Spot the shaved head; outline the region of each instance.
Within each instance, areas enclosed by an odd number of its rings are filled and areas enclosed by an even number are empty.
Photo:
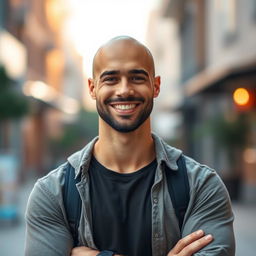
[[[92,72],[94,79],[97,72],[98,71],[102,61],[102,57],[105,56],[113,57],[121,54],[137,56],[147,62],[150,67],[153,76],[155,76],[155,69],[153,57],[149,49],[144,45],[137,40],[131,37],[127,36],[118,36],[111,39],[101,46],[96,53],[93,59],[93,68]]]
[[[126,36],[118,36],[110,40],[101,46],[96,53],[93,60],[93,78],[88,79],[89,90],[92,98],[96,100],[96,105],[100,118],[100,127],[110,127],[119,132],[126,133],[131,132],[137,129],[145,123],[145,127],[150,127],[150,119],[149,117],[153,107],[153,99],[158,96],[160,89],[160,77],[155,75],[154,60],[148,48],[134,38]]]

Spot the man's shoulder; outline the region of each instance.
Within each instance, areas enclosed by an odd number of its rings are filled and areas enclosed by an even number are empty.
[[[212,168],[205,164],[203,164],[190,157],[185,155],[184,157],[186,165],[188,176],[190,187],[194,190],[200,190],[201,186],[208,190],[210,188],[218,189],[223,190],[224,186],[224,184],[220,177],[220,176],[216,170]]]
[[[199,162],[195,159],[189,156],[184,154],[184,156],[187,168],[193,172],[194,171],[204,172],[209,173],[215,173],[216,171],[212,168],[205,164]]]
[[[68,162],[66,162],[60,165],[56,168],[50,171],[45,175],[37,180],[34,187],[34,190],[41,189],[45,191],[45,192],[49,192],[53,194],[59,194],[64,183],[65,177],[65,170]]]
[[[193,158],[189,156],[184,152],[182,150],[171,145],[166,142],[160,137],[154,133],[152,133],[156,146],[157,155],[162,155],[160,156],[166,159],[164,160],[171,161],[177,161],[178,158],[182,155],[183,155],[187,169],[188,172],[193,172],[191,173],[197,172],[202,173],[200,172],[207,173],[215,173],[215,170],[205,164],[203,164],[199,162]]]
[[[81,150],[77,151],[68,157],[66,161],[65,161],[56,168],[50,171],[44,176],[38,179],[37,183],[47,187],[48,188],[53,188],[59,186],[63,186],[65,178],[66,168],[69,162],[69,164],[74,168],[76,175],[80,170],[82,165],[88,164],[87,163],[91,157],[92,151],[94,144],[97,139],[97,137],[90,142],[84,146]]]

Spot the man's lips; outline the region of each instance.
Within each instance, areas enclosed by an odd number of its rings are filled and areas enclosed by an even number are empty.
[[[134,113],[136,109],[140,103],[116,103],[114,104],[110,104],[111,107],[118,113],[124,115],[130,114]]]
[[[125,98],[110,98],[105,100],[104,103],[107,104],[111,104],[111,105],[119,103],[122,105],[130,104],[134,104],[135,102],[135,104],[144,103],[144,98],[140,97],[129,97]]]
[[[131,110],[135,108],[138,104],[133,104],[129,103],[131,104],[110,104],[111,106],[118,110]]]
[[[144,99],[140,97],[130,97],[126,98],[107,99],[104,104],[108,104],[112,107],[118,112],[124,114],[130,114],[133,112],[134,112],[138,105],[139,105],[144,102]]]

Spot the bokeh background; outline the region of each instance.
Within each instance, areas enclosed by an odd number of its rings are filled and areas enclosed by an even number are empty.
[[[156,99],[152,119],[152,129],[172,145],[182,149],[184,153],[216,169],[226,185],[231,197],[235,215],[235,227],[238,256],[254,256],[256,249],[256,44],[256,0],[80,0],[0,0],[0,256],[24,256],[24,213],[28,196],[36,179],[42,176],[66,160],[67,156],[82,147],[97,134],[97,124],[98,120],[94,102],[90,99],[87,89],[87,78],[91,76],[91,66],[93,55],[98,47],[107,40],[118,35],[131,35],[149,47],[155,59],[156,71],[162,78],[161,95]]]

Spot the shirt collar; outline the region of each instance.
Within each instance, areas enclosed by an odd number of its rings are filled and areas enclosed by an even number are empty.
[[[152,136],[154,140],[155,145],[156,157],[158,164],[160,164],[164,162],[171,170],[178,170],[177,161],[180,156],[182,153],[182,151],[173,147],[172,147],[162,140],[159,136],[152,132]],[[95,137],[92,141],[87,144],[83,149],[73,154],[69,157],[68,158],[69,163],[75,168],[75,178],[79,175],[82,170],[87,171],[89,167],[90,161],[92,154],[93,148],[95,144],[99,137]]]
[[[180,156],[182,153],[182,151],[173,147],[169,145],[162,139],[157,135],[154,133],[152,133],[152,136],[154,140],[155,144],[156,157],[157,161],[159,164],[164,163],[172,170],[176,171],[177,169],[178,171],[177,161]]]
[[[81,150],[73,154],[69,157],[68,158],[68,162],[74,167],[75,171],[75,178],[79,175],[82,170],[87,171],[89,167],[90,161],[92,154],[93,149],[95,144],[98,139],[98,135]]]

